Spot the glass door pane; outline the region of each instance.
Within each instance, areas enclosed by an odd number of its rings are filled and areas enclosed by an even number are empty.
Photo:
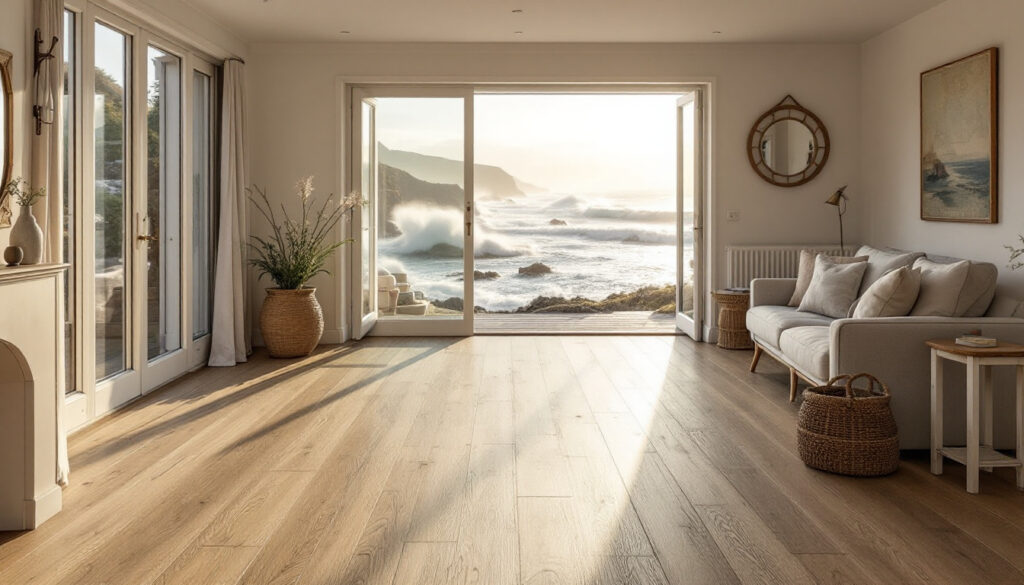
[[[181,148],[181,94],[180,59],[150,45],[147,54],[146,204],[140,232],[144,234],[146,250],[145,283],[147,359],[152,359],[181,348],[181,248],[180,244],[181,206],[180,170]]]
[[[96,379],[106,378],[127,369],[126,341],[128,337],[127,317],[129,292],[126,288],[127,223],[126,218],[128,210],[126,162],[130,160],[128,156],[130,110],[127,90],[130,67],[130,39],[123,33],[97,22],[94,29],[95,89],[93,98],[95,183],[95,267]]]
[[[702,335],[701,312],[700,303],[702,299],[701,284],[702,235],[701,218],[702,182],[701,169],[702,117],[700,103],[701,96],[698,91],[683,97],[678,101],[679,199],[678,229],[680,234],[679,257],[679,283],[677,289],[677,327],[695,340],[700,340]]]
[[[209,334],[211,327],[211,306],[213,261],[212,236],[212,88],[210,76],[194,70],[192,92],[193,105],[192,148],[192,180],[193,184],[192,219],[192,306],[193,340]]]
[[[360,191],[368,203],[360,207],[359,238],[361,273],[361,327],[356,338],[361,338],[376,319],[379,302],[375,264],[376,256],[376,241],[377,231],[372,228],[376,217],[377,193],[377,161],[374,136],[375,106],[373,100],[364,100],[361,104],[361,148],[360,165],[361,172]]]
[[[377,87],[354,90],[355,121],[353,136],[356,176],[353,186],[361,190],[370,203],[353,223],[360,226],[353,258],[362,271],[353,277],[360,286],[353,298],[363,298],[355,313],[372,322],[375,335],[467,335],[472,333],[472,220],[472,91],[468,88],[421,88]]]
[[[64,262],[70,265],[64,276],[65,306],[64,318],[65,350],[65,392],[70,393],[76,391],[77,353],[75,324],[76,320],[77,294],[76,282],[77,267],[75,242],[76,238],[75,217],[77,186],[76,131],[78,127],[76,93],[78,75],[77,54],[76,14],[66,9],[63,14],[64,39],[63,44],[63,70],[64,74],[62,102],[63,120],[63,220],[62,257]]]

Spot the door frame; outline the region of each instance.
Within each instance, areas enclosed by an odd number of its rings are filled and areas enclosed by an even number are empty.
[[[706,154],[704,128],[706,124],[703,88],[696,88],[679,99],[676,106],[677,120],[677,265],[677,291],[676,328],[696,341],[704,340],[704,317],[706,310],[704,276],[707,271],[705,257],[704,226],[705,178]],[[695,187],[692,232],[692,243],[694,255],[702,260],[696,264],[693,276],[693,316],[687,316],[680,310],[679,303],[683,297],[683,274],[684,270],[685,224],[685,185],[691,179]],[[695,163],[693,167],[694,178],[689,179],[684,174],[684,131],[682,111],[686,103],[693,103],[695,111],[694,146]]]
[[[347,289],[350,295],[349,312],[349,325],[354,338],[359,339],[362,335],[379,336],[467,336],[473,335],[474,307],[473,285],[474,247],[474,118],[473,101],[475,93],[473,86],[456,84],[443,85],[355,84],[349,87],[349,115],[351,131],[347,139],[350,153],[347,193],[361,189],[361,174],[362,104],[364,100],[395,98],[455,98],[463,100],[463,182],[465,226],[463,230],[463,312],[461,316],[444,317],[390,316],[384,319],[373,317],[365,323],[361,313],[361,272],[361,241],[357,229],[361,229],[361,218],[357,222],[353,213],[349,236],[355,245],[349,247],[349,268],[346,273],[350,280]],[[382,203],[374,197],[364,195],[372,207],[370,215],[374,223]],[[377,236],[375,230],[371,230],[371,268],[376,266]],[[370,273],[371,287],[376,290],[374,283],[375,273]],[[371,136],[375,142],[375,133],[371,129]],[[376,176],[371,183],[376,186]]]
[[[343,162],[338,166],[337,183],[340,189],[349,189],[353,184],[354,170],[350,150],[353,146],[353,88],[369,86],[378,87],[441,88],[456,86],[469,88],[474,95],[479,93],[685,93],[699,89],[703,96],[702,135],[702,191],[701,202],[705,217],[714,217],[716,188],[717,146],[713,138],[717,122],[717,78],[709,76],[687,77],[605,78],[565,75],[550,79],[513,77],[488,81],[472,76],[342,76],[335,77],[336,102],[339,106],[339,116],[336,128],[337,159]],[[718,270],[712,251],[717,243],[717,229],[713,222],[703,224],[702,276],[701,305],[706,309],[712,306],[711,289]],[[341,332],[340,341],[352,339],[350,304],[339,294],[333,302],[337,312],[337,328]],[[340,254],[336,263],[340,291],[349,291],[353,271],[351,254]],[[705,317],[700,324],[703,340],[713,340],[713,328]],[[354,237],[351,230],[345,231],[346,237]]]

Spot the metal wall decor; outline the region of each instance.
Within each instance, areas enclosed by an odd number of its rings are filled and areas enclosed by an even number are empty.
[[[748,159],[755,172],[766,181],[776,186],[793,187],[807,183],[820,173],[829,157],[830,143],[828,131],[820,119],[812,112],[800,105],[791,95],[787,95],[783,100],[762,115],[752,127],[748,137],[747,146]]]

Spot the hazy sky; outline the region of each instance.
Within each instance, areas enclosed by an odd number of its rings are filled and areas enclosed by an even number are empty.
[[[521,180],[561,193],[590,193],[661,192],[674,195],[676,188],[676,95],[567,95],[477,94],[475,98],[475,155],[477,163],[500,166]],[[388,136],[387,147],[453,158],[462,158],[463,115],[461,99],[438,98],[409,100],[380,100],[377,119],[380,136]]]

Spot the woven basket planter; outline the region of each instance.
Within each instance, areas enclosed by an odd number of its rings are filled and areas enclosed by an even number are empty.
[[[896,471],[899,463],[899,445],[896,423],[889,404],[890,398],[889,388],[869,374],[845,375],[834,377],[824,386],[806,389],[798,418],[798,449],[801,459],[810,467],[834,473],[860,477],[887,475]],[[852,382],[861,378],[868,379],[868,389],[855,389]]]
[[[315,295],[315,288],[306,288],[294,290],[269,288],[260,313],[260,325],[262,336],[271,357],[280,358],[289,358],[309,355],[316,347],[322,335],[324,326],[322,311]]]

